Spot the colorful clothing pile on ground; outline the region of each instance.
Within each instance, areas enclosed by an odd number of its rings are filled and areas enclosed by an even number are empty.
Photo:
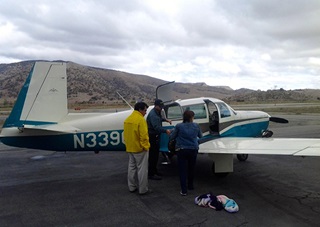
[[[195,200],[195,204],[202,207],[208,207],[219,211],[223,209],[227,211],[227,212],[234,213],[239,211],[239,207],[236,202],[232,199],[231,199],[224,195],[216,195],[218,196],[213,195],[210,191],[210,193],[204,194],[196,197]]]

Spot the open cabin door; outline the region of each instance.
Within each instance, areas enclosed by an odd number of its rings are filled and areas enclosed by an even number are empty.
[[[209,119],[209,125],[208,131],[213,135],[219,135],[219,114],[218,109],[215,103],[214,104],[211,100],[205,99],[207,100],[204,100],[207,106]]]
[[[173,87],[175,82],[173,81],[171,82],[170,82],[160,85],[156,88],[156,97],[157,99],[161,99],[164,103],[165,105],[172,102],[173,101],[172,94]]]
[[[156,97],[157,99],[161,99],[165,105],[165,106],[173,102],[172,93],[173,88],[174,84],[174,81],[172,81],[158,86],[156,90]],[[167,135],[168,134],[162,133],[160,137],[160,151],[163,152],[169,152],[168,149],[169,136]],[[169,129],[173,129],[174,127],[170,125],[169,124],[169,127],[167,123],[165,127]],[[165,117],[166,117],[167,113],[168,112],[164,111]]]

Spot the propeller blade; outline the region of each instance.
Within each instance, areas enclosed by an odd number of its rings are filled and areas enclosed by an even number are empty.
[[[270,117],[269,120],[273,122],[280,123],[288,123],[289,121],[283,118],[275,117]]]

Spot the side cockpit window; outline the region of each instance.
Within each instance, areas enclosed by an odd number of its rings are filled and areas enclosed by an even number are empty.
[[[181,108],[178,104],[174,104],[176,105],[171,105],[166,108],[166,110],[167,118],[173,120],[177,120],[182,119],[182,113],[183,115]]]
[[[165,107],[165,111],[168,119],[173,120],[182,120],[184,111],[189,110],[193,111],[195,114],[195,119],[203,119],[207,118],[207,111],[205,105],[206,104],[200,104],[184,106],[182,107],[176,103],[170,105]]]
[[[183,111],[190,110],[194,112],[195,114],[194,120],[195,119],[202,119],[207,118],[207,112],[204,104],[197,104],[195,105],[185,106],[183,107]]]

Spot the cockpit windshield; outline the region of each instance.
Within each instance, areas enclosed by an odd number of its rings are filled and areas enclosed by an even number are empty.
[[[230,117],[231,115],[230,111],[226,104],[224,103],[216,103],[216,104],[220,111],[220,116],[221,118]]]

